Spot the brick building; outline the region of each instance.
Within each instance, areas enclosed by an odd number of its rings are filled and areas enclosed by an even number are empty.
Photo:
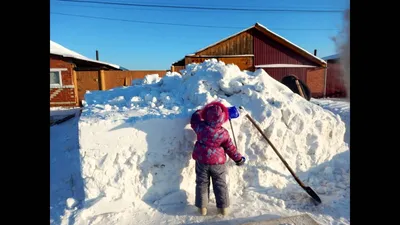
[[[326,93],[326,97],[338,98],[342,98],[347,97],[347,93],[343,77],[342,66],[340,62],[340,56],[339,54],[335,54],[333,55],[327,56],[323,58],[327,63],[327,76]]]
[[[80,103],[78,99],[78,90],[76,70],[99,71],[102,70],[121,70],[121,67],[117,65],[90,59],[73,51],[66,48],[55,42],[50,41],[50,107],[68,106],[72,107],[75,106],[79,106]]]

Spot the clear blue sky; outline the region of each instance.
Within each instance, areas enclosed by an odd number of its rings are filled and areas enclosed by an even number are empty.
[[[253,25],[258,22],[275,32],[312,53],[317,48],[317,56],[322,57],[336,53],[336,47],[331,37],[337,35],[343,23],[343,14],[335,12],[302,13],[296,12],[251,12],[229,11],[206,11],[189,9],[141,8],[137,7],[66,2],[50,0],[50,12],[117,19],[167,23],[237,27],[239,28],[210,28],[177,26],[128,22],[78,17],[55,14],[50,14],[50,39],[70,49],[95,60],[95,51],[99,50],[99,60],[120,65],[131,70],[170,69],[170,64],[193,52]],[[218,0],[187,1],[181,0],[94,0],[97,1],[150,4],[242,8],[306,9],[341,10],[349,7],[349,0],[278,0],[274,1],[262,0]],[[292,30],[294,29],[329,29],[327,30]]]

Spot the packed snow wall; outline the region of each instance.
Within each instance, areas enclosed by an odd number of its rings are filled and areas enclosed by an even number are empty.
[[[259,124],[293,170],[312,185],[318,186],[326,181],[327,177],[335,177],[344,182],[348,169],[345,163],[327,166],[325,170],[310,172],[315,167],[329,160],[348,149],[344,141],[345,125],[338,116],[302,98],[261,70],[253,72],[241,71],[234,65],[226,65],[215,60],[208,60],[200,64],[190,64],[182,74],[169,73],[161,79],[156,75],[150,75],[143,79],[134,81],[133,86],[118,88],[112,90],[90,92],[85,95],[86,100],[79,125],[82,171],[82,176],[84,180],[87,208],[93,207],[100,202],[118,205],[115,211],[138,207],[150,206],[162,210],[164,205],[194,203],[195,184],[194,161],[190,158],[195,136],[189,124],[191,114],[197,109],[214,100],[220,100],[228,106],[243,106],[246,110],[239,118],[232,120],[239,151],[249,159],[243,167],[236,167],[232,161],[227,161],[228,171],[228,185],[233,205],[236,197],[241,195],[247,188],[262,187],[279,192],[288,191],[287,187],[296,183],[284,165],[248,120],[244,117],[244,113],[249,113]],[[327,193],[335,187],[323,185],[319,193]],[[232,133],[228,122],[224,126]],[[275,204],[285,204],[276,200]]]

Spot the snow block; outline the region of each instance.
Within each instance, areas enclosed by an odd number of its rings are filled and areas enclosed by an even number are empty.
[[[308,195],[300,188],[284,165],[256,129],[245,116],[247,112],[256,120],[261,128],[302,181],[314,188],[323,187],[323,193],[340,196],[341,200],[330,203],[328,198],[321,197],[326,207],[336,204],[343,208],[348,205],[349,185],[349,169],[348,154],[338,158],[338,154],[348,151],[348,147],[344,141],[345,125],[340,117],[301,97],[262,70],[251,72],[240,71],[238,67],[213,60],[208,60],[203,63],[188,65],[183,74],[170,73],[160,79],[145,79],[134,86],[117,88],[105,91],[92,91],[84,96],[86,101],[79,123],[79,139],[82,173],[85,195],[84,213],[76,216],[76,220],[86,224],[97,215],[108,212],[107,205],[113,205],[113,215],[107,218],[117,221],[118,213],[124,213],[151,210],[158,211],[164,207],[173,208],[184,205],[193,206],[195,193],[195,162],[191,157],[196,136],[190,126],[190,118],[193,112],[211,101],[220,101],[227,106],[242,106],[247,110],[232,122],[238,149],[247,159],[246,164],[238,168],[231,160],[227,161],[228,172],[227,181],[233,211],[239,207],[247,215],[254,213],[254,209],[245,204],[261,205],[272,209],[305,211],[313,206]],[[338,216],[348,218],[347,210],[338,212]],[[223,125],[231,133],[229,122]],[[210,204],[215,204],[211,193]],[[239,206],[238,202],[243,202],[243,206]],[[180,212],[171,212],[174,216]]]

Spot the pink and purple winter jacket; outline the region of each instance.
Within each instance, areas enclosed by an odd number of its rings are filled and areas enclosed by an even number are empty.
[[[232,160],[237,161],[243,157],[237,150],[229,135],[228,131],[221,125],[229,119],[228,109],[220,102],[213,102],[206,105],[203,110],[198,110],[191,116],[191,128],[195,131],[197,138],[192,155],[192,158],[200,163],[213,165],[218,164],[225,164],[226,160],[226,153]]]

